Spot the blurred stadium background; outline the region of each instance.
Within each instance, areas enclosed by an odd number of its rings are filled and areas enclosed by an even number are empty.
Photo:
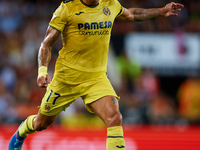
[[[127,146],[127,150],[180,150],[198,150],[200,146],[200,65],[200,1],[196,0],[176,0],[173,2],[178,2],[184,4],[185,8],[180,12],[178,17],[160,18],[138,23],[127,23],[116,21],[113,27],[109,56],[108,69],[108,75],[116,91],[120,97],[120,109],[124,119],[124,129]],[[37,73],[37,55],[40,44],[43,39],[52,14],[62,1],[56,0],[0,0],[0,150],[6,150],[10,138],[21,122],[28,116],[32,114],[36,114],[45,90],[38,88],[36,83]],[[60,114],[55,123],[48,130],[30,135],[26,141],[23,150],[56,150],[60,149],[93,150],[105,150],[106,133],[106,129],[103,123],[94,115],[87,112],[81,100],[77,99],[66,111]],[[163,7],[170,0],[119,0],[123,6],[128,8],[133,7],[148,8]],[[54,70],[54,66],[58,53],[62,46],[60,38],[53,47],[52,59],[49,65],[49,73],[52,78]]]

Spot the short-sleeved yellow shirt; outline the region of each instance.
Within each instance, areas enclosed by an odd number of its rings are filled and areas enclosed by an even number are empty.
[[[58,77],[57,79],[63,82],[70,84],[76,84],[84,82],[89,80],[93,78],[97,78],[102,76],[106,74],[107,68],[107,61],[109,46],[110,41],[111,31],[115,18],[123,14],[124,10],[120,3],[116,0],[100,0],[98,4],[94,6],[89,6],[85,4],[82,0],[68,0],[61,3],[61,4],[54,13],[52,19],[49,24],[52,27],[60,31],[62,35],[63,48],[60,50],[58,59],[57,59],[55,72],[54,77]]]

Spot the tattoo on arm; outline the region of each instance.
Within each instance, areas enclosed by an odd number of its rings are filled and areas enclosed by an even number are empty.
[[[112,100],[110,101],[113,101],[113,104],[116,104],[117,102],[116,98],[112,97],[111,98]]]
[[[138,22],[147,20],[158,17],[161,15],[161,11],[158,9],[141,9],[137,8],[139,9],[130,9],[132,12],[134,16],[134,21],[137,21]]]
[[[41,44],[39,51],[38,57],[38,61],[39,67],[42,66],[47,66],[49,62],[51,59],[51,55],[52,47],[55,43],[60,35],[60,32],[56,30],[51,27],[49,27],[46,34],[45,38]]]

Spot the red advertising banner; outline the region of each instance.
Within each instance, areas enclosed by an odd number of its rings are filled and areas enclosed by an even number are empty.
[[[200,126],[187,127],[183,126],[124,126],[124,134],[126,142],[126,150],[200,150]],[[64,128],[60,126],[53,126],[42,132],[37,132],[28,136],[23,146],[22,150],[106,150],[106,129],[99,129],[92,127],[88,127],[84,129],[70,129]],[[8,150],[8,145],[10,138],[17,128],[17,126],[13,125],[0,125],[0,150]]]

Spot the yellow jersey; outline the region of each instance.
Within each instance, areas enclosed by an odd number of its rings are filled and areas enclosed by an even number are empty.
[[[120,3],[116,0],[100,0],[98,4],[94,6],[90,6],[86,4],[81,0],[67,0],[61,3],[61,4],[54,13],[52,19],[49,24],[52,27],[60,31],[62,36],[63,48],[60,50],[56,65],[54,76],[55,77],[62,82],[65,82],[71,84],[76,84],[84,82],[91,79],[96,78],[102,77],[106,73],[107,69],[107,61],[109,46],[110,41],[111,31],[115,18],[123,14],[124,10]]]

